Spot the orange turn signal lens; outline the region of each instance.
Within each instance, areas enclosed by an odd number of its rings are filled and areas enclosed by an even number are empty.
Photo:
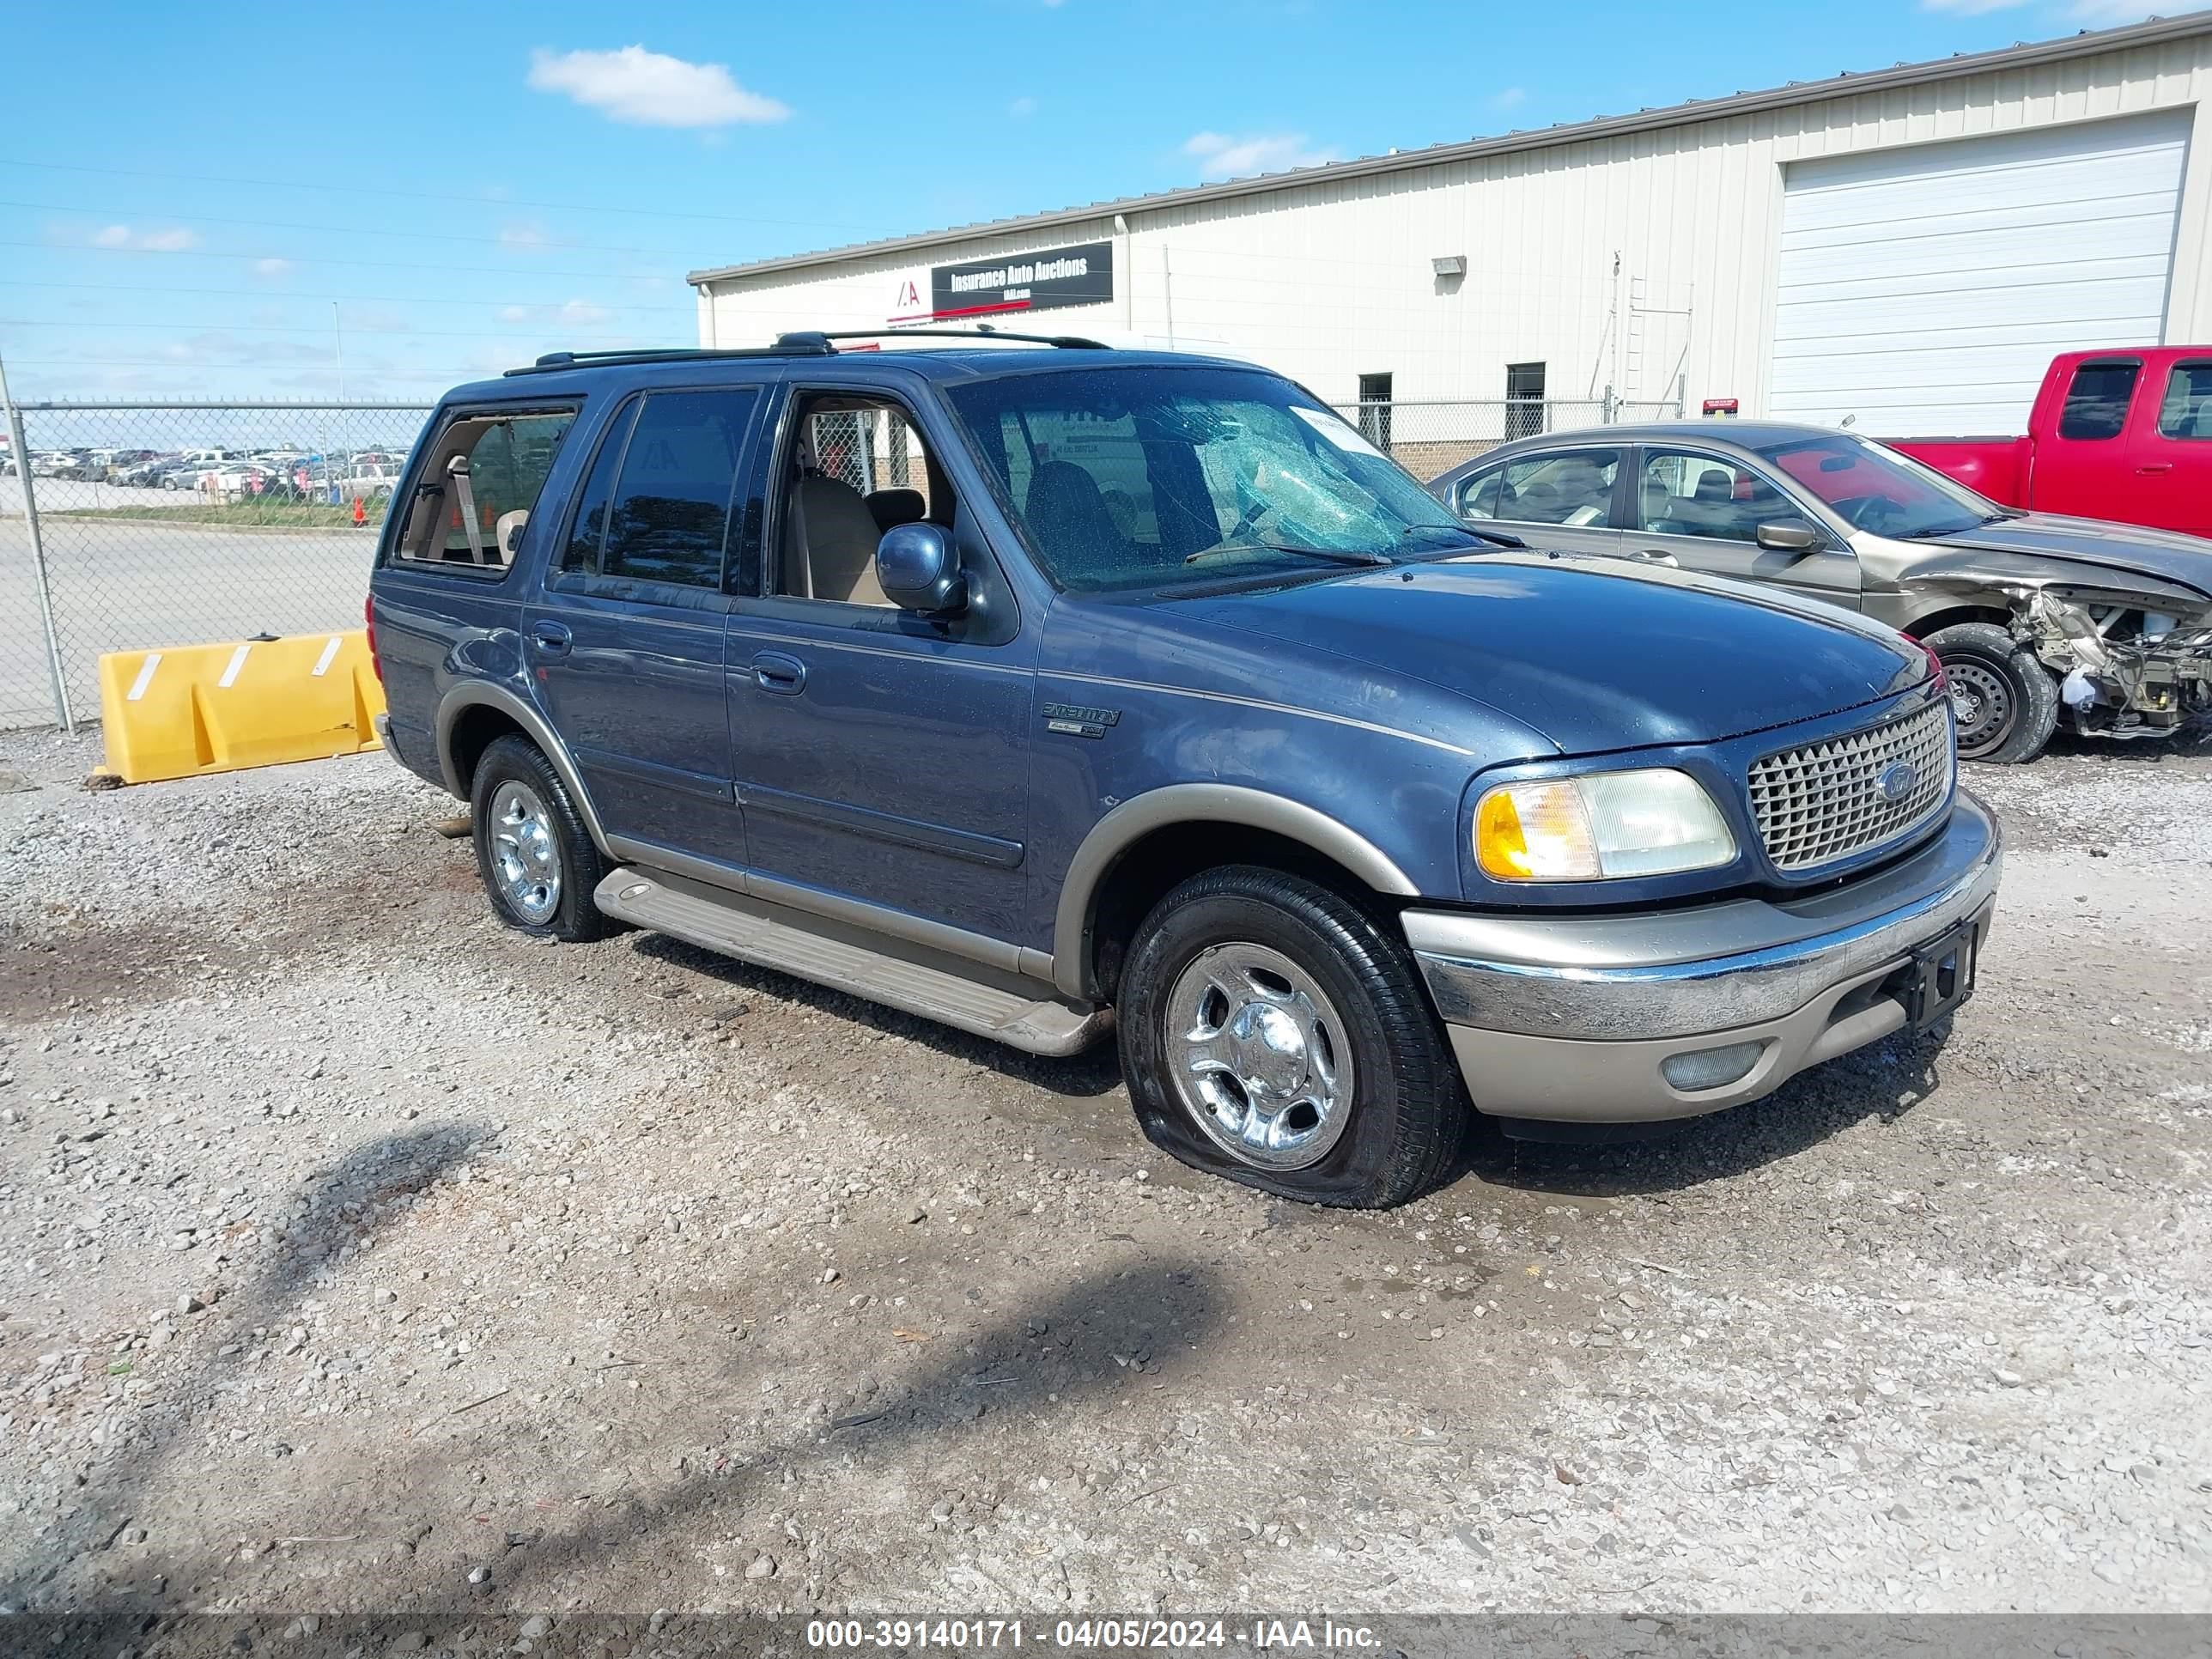
[[[1581,793],[1571,781],[1504,785],[1487,793],[1479,802],[1474,840],[1478,865],[1492,878],[1510,881],[1595,880],[1601,877],[1598,854]]]

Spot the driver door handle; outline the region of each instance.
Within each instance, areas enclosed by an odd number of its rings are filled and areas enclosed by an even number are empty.
[[[2166,473],[2173,471],[2173,463],[2148,463],[2139,466],[2136,470],[2140,475],[2152,475]]]
[[[1680,562],[1674,555],[1661,550],[1643,549],[1634,550],[1632,556],[1644,562],[1660,564],[1671,568],[1680,568]]]
[[[762,653],[752,658],[751,665],[756,682],[763,690],[778,695],[796,695],[803,690],[807,672],[805,664],[797,659],[780,653]]]

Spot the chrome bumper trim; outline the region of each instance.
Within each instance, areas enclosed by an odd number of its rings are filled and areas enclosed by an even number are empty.
[[[1823,992],[1895,961],[1986,907],[1996,893],[2002,868],[2002,835],[1988,811],[1961,791],[1943,833],[1922,851],[1876,874],[1803,901],[1741,900],[1686,909],[1606,917],[1495,916],[1407,911],[1402,921],[1440,1013],[1448,1024],[1546,1037],[1615,1042],[1705,1034],[1779,1018],[1802,1008]]]

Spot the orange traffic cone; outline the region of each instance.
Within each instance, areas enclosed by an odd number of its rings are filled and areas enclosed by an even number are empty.
[[[366,521],[366,515],[362,498],[357,495],[354,498],[351,521],[356,527],[364,525]]]

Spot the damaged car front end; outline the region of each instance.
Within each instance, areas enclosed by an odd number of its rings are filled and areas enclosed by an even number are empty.
[[[2212,720],[2212,610],[2187,619],[2154,605],[2171,602],[2106,593],[2083,593],[2043,586],[2020,592],[2021,632],[2039,661],[2062,678],[2059,699],[2075,732],[2121,738],[2164,736]]]
[[[1974,633],[1973,618],[1986,630],[2002,629],[2011,641],[2015,677],[2032,661],[2056,683],[2052,724],[2077,734],[2118,738],[2166,738],[2212,727],[2212,593],[2177,576],[2198,573],[2212,586],[2212,544],[2162,547],[2148,560],[2130,531],[2087,521],[2022,518],[1990,527],[2007,542],[2064,540],[2076,547],[2109,549],[2113,562],[2054,556],[2022,546],[1962,550],[1914,544],[1888,573],[1894,597],[1870,590],[1866,608],[1923,640]],[[1998,683],[2004,677],[1969,653],[1943,654],[1966,749],[1972,750],[1972,734],[1991,729],[1994,702],[2017,693]],[[1867,548],[1861,556],[1870,574],[1893,563],[1885,549]]]

